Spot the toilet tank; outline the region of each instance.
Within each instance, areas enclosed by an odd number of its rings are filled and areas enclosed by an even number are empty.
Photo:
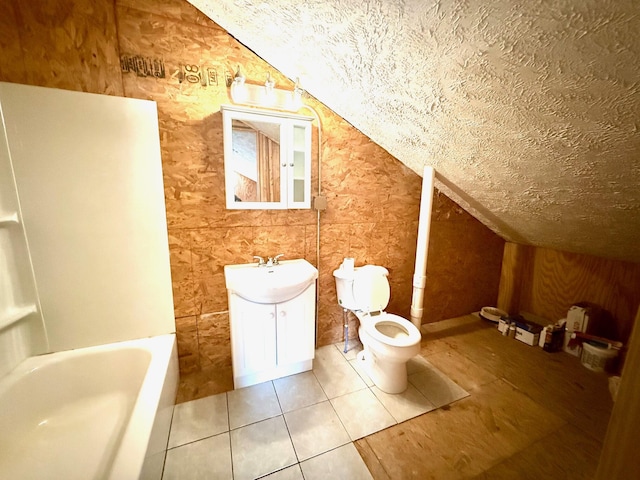
[[[388,305],[390,294],[389,284],[387,279],[388,271],[386,268],[374,265],[366,265],[361,267],[357,267],[353,269],[345,269],[342,267],[334,271],[334,276],[336,279],[336,290],[338,302],[342,307],[353,311],[362,310],[366,312],[381,311]]]
[[[351,310],[358,310],[354,300],[352,287],[355,273],[355,269],[348,271],[342,268],[339,268],[333,272],[334,278],[335,276],[337,298],[339,305],[343,308]]]

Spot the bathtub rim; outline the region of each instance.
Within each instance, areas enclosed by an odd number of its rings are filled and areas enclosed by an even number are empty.
[[[126,349],[142,349],[151,353],[151,359],[142,380],[142,384],[136,395],[134,405],[111,464],[106,473],[108,480],[119,480],[123,478],[140,478],[148,456],[159,452],[148,452],[151,436],[162,406],[160,400],[169,399],[172,408],[175,401],[179,379],[176,333],[167,334],[94,346],[44,354],[26,358],[9,373],[0,379],[0,397],[9,390],[22,378],[34,370],[56,363],[65,361],[95,352],[114,351]],[[168,440],[168,428],[159,428],[162,432],[166,431],[166,438],[161,439],[165,450]]]

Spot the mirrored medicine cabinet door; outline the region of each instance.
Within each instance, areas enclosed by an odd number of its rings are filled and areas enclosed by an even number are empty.
[[[227,209],[308,209],[311,205],[311,130],[313,118],[304,116],[251,108],[245,108],[233,106],[222,106],[226,205]]]

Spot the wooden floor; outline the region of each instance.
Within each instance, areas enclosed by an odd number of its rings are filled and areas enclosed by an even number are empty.
[[[612,407],[606,374],[594,373],[582,366],[577,358],[564,353],[550,353],[501,335],[493,325],[470,315],[425,326],[429,331],[423,336],[421,354],[472,395],[445,408],[431,412],[357,441],[356,446],[376,480],[417,479],[588,479],[594,476]]]

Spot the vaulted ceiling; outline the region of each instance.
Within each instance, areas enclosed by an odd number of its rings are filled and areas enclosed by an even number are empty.
[[[287,0],[188,0],[254,52],[290,78],[300,77],[306,90],[421,176],[424,164],[436,168],[437,187],[506,240],[640,263],[640,7],[636,0],[312,0],[302,2]]]

